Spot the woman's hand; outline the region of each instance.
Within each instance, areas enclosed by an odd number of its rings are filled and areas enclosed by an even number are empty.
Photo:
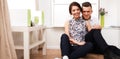
[[[72,44],[76,44],[76,41],[74,39],[70,39],[70,43]]]
[[[70,43],[72,44],[83,45],[87,42],[84,41],[78,42],[76,40],[72,39],[70,39]]]
[[[89,20],[87,20],[86,23],[87,30],[90,31],[92,28]]]
[[[82,41],[77,44],[79,45],[85,45],[86,42],[84,41]]]

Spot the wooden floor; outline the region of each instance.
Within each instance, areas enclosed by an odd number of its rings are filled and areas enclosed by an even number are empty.
[[[42,55],[42,50],[41,49],[35,53],[31,53],[30,55],[30,59],[56,59],[54,58],[58,59],[56,58],[61,58],[61,53],[59,49],[47,49],[47,53],[44,57],[44,55]],[[89,54],[85,57],[87,58],[80,58],[83,59],[103,59],[103,55],[91,54]],[[19,58],[17,59],[23,59],[23,56],[19,56]],[[20,55],[20,53],[17,54]]]
[[[31,59],[50,59],[61,58],[61,54],[59,49],[47,49],[47,51],[46,55],[42,55],[42,49],[39,50],[39,51],[32,53],[31,51],[30,58]],[[21,50],[17,51],[17,53],[18,59],[23,59],[23,51],[19,51]]]
[[[31,54],[31,59],[50,59],[61,58],[61,55],[60,50],[56,49],[47,49],[47,53],[46,56],[42,55],[42,51],[40,50],[38,54]]]

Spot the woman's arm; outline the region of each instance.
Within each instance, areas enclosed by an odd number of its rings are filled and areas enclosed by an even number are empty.
[[[65,35],[66,33],[69,37],[70,39],[69,30],[69,21],[66,21],[64,26],[65,30]]]
[[[66,21],[64,26],[65,30],[65,34],[67,34],[69,38],[71,44],[75,43],[71,41],[75,40],[71,38],[69,34],[69,21]]]
[[[80,46],[85,44],[87,42],[83,41],[79,42],[73,39],[70,39],[70,41],[74,44],[80,45]]]

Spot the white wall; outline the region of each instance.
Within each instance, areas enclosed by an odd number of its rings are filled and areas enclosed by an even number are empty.
[[[120,41],[119,43],[120,39],[119,41],[120,37],[119,34],[120,36],[120,28],[104,28],[104,30],[103,28],[101,32],[103,36],[107,43],[107,44],[112,45],[114,45],[120,48]]]
[[[120,0],[116,0],[112,1],[114,0],[109,0],[109,2],[106,0],[100,0],[100,7],[105,8],[105,10],[109,13],[105,15],[105,26],[118,26],[118,25],[120,21],[118,21],[119,19],[118,20],[119,15],[118,17],[119,8],[118,3],[119,5],[118,1]]]
[[[59,49],[60,39],[61,34],[64,33],[64,29],[62,28],[55,28],[51,27],[52,23],[52,14],[51,10],[52,12],[51,0],[39,0],[39,10],[44,10],[45,16],[45,24],[43,25],[47,26],[45,33],[45,37],[47,42],[47,48],[50,49]]]
[[[60,38],[62,33],[63,35],[64,31],[63,32],[64,28],[49,28],[47,29],[46,30],[46,34],[47,44],[47,48],[50,49],[59,49],[60,47],[59,48],[60,44]]]
[[[118,10],[117,10],[118,22],[118,26],[120,26],[120,8],[119,3],[120,5],[119,1],[120,3],[120,0],[117,0],[117,4],[118,4],[117,6]]]
[[[51,7],[51,0],[39,0],[39,10],[43,10],[45,14],[44,13],[45,17],[45,24],[43,25],[47,25],[45,26],[50,27],[52,24],[52,17],[51,13],[52,15],[51,10],[52,12]]]

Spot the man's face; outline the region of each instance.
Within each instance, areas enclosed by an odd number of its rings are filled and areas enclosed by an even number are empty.
[[[82,7],[82,11],[83,9],[82,14],[82,16],[85,17],[83,18],[87,20],[90,19],[92,12],[92,8],[90,7]]]

